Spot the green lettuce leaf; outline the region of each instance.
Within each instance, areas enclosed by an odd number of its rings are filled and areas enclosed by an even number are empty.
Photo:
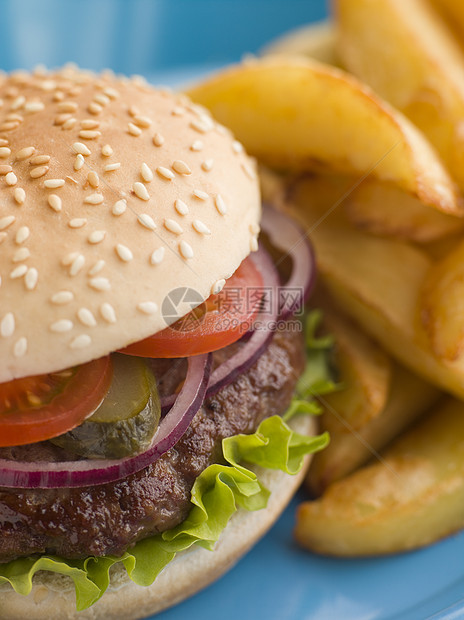
[[[319,406],[312,399],[319,387],[325,391],[336,385],[331,381],[327,353],[333,343],[327,339],[316,339],[314,334],[320,319],[320,314],[310,313],[306,327],[308,363],[297,390],[297,394],[284,416],[273,416],[264,420],[259,426],[256,432],[250,435],[237,435],[223,440],[223,456],[226,464],[214,464],[207,468],[197,479],[192,489],[191,498],[192,507],[186,520],[175,528],[141,541],[121,557],[109,556],[98,558],[92,557],[79,561],[70,561],[54,556],[40,556],[18,559],[0,566],[0,583],[9,583],[19,595],[27,595],[31,592],[33,575],[42,570],[56,572],[70,577],[74,582],[76,593],[76,606],[78,611],[88,608],[100,598],[109,586],[111,566],[119,562],[123,564],[130,578],[138,585],[147,586],[152,583],[163,568],[180,552],[196,545],[212,550],[221,533],[234,513],[239,508],[251,511],[262,509],[267,505],[269,492],[259,480],[257,476],[245,463],[280,470],[293,475],[301,469],[305,455],[319,451],[327,445],[329,436],[325,433],[315,437],[308,437],[294,432],[286,423],[293,416],[303,414],[315,414],[320,412]]]

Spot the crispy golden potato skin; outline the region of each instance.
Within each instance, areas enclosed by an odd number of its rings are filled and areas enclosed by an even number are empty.
[[[464,527],[464,452],[463,448],[464,426],[464,403],[450,398],[435,406],[427,417],[395,442],[378,461],[331,485],[320,500],[306,502],[299,507],[295,535],[299,543],[316,552],[332,555],[349,556],[375,555],[409,550],[431,543]]]

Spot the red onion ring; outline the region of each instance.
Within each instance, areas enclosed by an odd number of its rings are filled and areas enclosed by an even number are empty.
[[[266,348],[273,334],[273,330],[269,328],[276,322],[278,314],[278,307],[276,295],[271,292],[276,291],[279,284],[279,277],[271,258],[264,248],[260,247],[258,251],[250,256],[261,274],[263,279],[263,285],[264,295],[268,294],[269,298],[263,299],[260,310],[250,330],[246,332],[248,341],[233,355],[212,372],[207,391],[206,397],[211,396],[227,385],[235,380],[238,375],[244,372],[253,365]],[[161,398],[161,406],[163,411],[171,406],[176,397],[176,393]]]
[[[187,375],[183,386],[170,410],[162,420],[151,445],[146,451],[138,455],[117,460],[86,460],[54,463],[40,462],[17,462],[4,459],[0,460],[0,487],[17,488],[65,488],[99,485],[120,480],[145,468],[154,462],[180,439],[185,432],[204,401],[211,371],[212,354],[189,357]]]
[[[280,318],[284,320],[303,308],[304,303],[308,297],[315,283],[316,269],[315,255],[311,244],[306,234],[294,220],[269,205],[264,205],[262,223],[262,229],[267,235],[273,246],[292,258],[292,272],[289,279],[284,286],[280,286],[280,297],[279,310]],[[294,299],[287,299],[290,292],[295,293]]]

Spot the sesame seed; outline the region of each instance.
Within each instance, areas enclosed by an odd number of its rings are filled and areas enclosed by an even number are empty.
[[[109,98],[114,100],[115,99],[119,98],[120,95],[119,94],[115,89],[108,87],[103,91]]]
[[[103,108],[99,103],[95,102],[90,102],[87,108],[88,112],[94,115],[98,115],[102,112]]]
[[[77,121],[77,119],[73,117],[66,120],[66,121],[62,126],[62,130],[67,130],[71,129],[76,125]]]
[[[162,177],[168,180],[172,180],[175,176],[173,172],[167,168],[162,166],[160,166],[156,168],[156,172]]]
[[[58,126],[62,126],[66,122],[72,118],[73,118],[72,114],[66,113],[64,114],[59,114],[55,117],[54,121],[54,125]]]
[[[157,311],[158,307],[156,303],[148,301],[144,302],[141,302],[137,304],[137,309],[141,311],[143,313],[149,315],[153,314]]]
[[[14,198],[16,202],[20,205],[21,205],[25,202],[26,194],[24,189],[22,188],[15,188],[14,193]]]
[[[65,180],[69,182],[75,184],[73,185],[78,185],[78,182],[71,176],[67,175],[65,178]]]
[[[140,111],[139,110],[135,105],[131,105],[128,109],[128,114],[133,117],[140,115]]]
[[[164,137],[160,134],[159,133],[155,133],[155,134],[153,137],[153,144],[158,147],[159,147],[163,145],[165,141]]]
[[[10,278],[12,279],[16,279],[21,277],[25,275],[28,269],[26,265],[20,265],[14,269],[10,272]]]
[[[142,179],[146,182],[151,182],[153,178],[153,173],[149,167],[146,163],[142,163],[140,173],[142,177]]]
[[[179,250],[181,255],[186,259],[188,259],[193,258],[194,254],[192,247],[185,241],[181,241],[179,244]]]
[[[16,234],[15,239],[16,244],[22,244],[30,235],[30,229],[26,226],[21,226],[18,230]]]
[[[69,266],[78,255],[78,253],[76,252],[71,252],[63,257],[61,261],[61,264],[65,266]]]
[[[10,156],[11,154],[11,149],[7,147],[3,146],[4,147],[0,147],[0,158],[6,158]]]
[[[50,156],[46,155],[39,155],[30,159],[29,163],[34,166],[39,165],[47,164],[50,160]]]
[[[14,186],[17,182],[18,181],[17,177],[14,172],[10,172],[5,176],[5,180],[8,186]]]
[[[121,167],[121,163],[120,162],[116,162],[116,163],[106,165],[104,169],[104,172],[108,172],[116,170],[120,168]]]
[[[194,189],[192,193],[194,197],[195,197],[201,200],[207,200],[209,196],[206,192],[202,191],[203,190]]]
[[[12,336],[15,330],[15,321],[13,313],[9,312],[9,313],[5,314],[2,319],[0,323],[0,335],[3,337],[8,337]]]
[[[61,112],[76,112],[78,109],[78,104],[75,102],[68,101],[64,101],[59,103],[58,102],[57,109]]]
[[[74,164],[74,170],[76,171],[80,170],[83,166],[85,162],[83,155],[79,153],[80,154],[77,154]]]
[[[110,157],[113,153],[113,151],[112,147],[108,144],[107,144],[103,146],[101,150],[102,155],[106,157]]]
[[[13,254],[12,261],[14,263],[21,262],[25,260],[30,257],[30,252],[28,248],[27,247],[23,247],[16,250],[17,251]]]
[[[128,132],[129,134],[137,137],[141,135],[142,131],[142,130],[133,123],[129,122],[128,125]]]
[[[156,225],[153,219],[150,215],[143,213],[138,215],[138,220],[141,225],[149,229],[154,230],[156,229]]]
[[[184,161],[180,160],[175,160],[172,165],[173,170],[179,174],[186,175],[190,175],[192,172],[190,168]]]
[[[221,195],[217,194],[215,198],[215,205],[217,210],[221,215],[225,215],[227,212],[227,207]]]
[[[126,209],[127,205],[127,204],[126,200],[122,199],[120,199],[113,205],[112,209],[112,213],[113,215],[118,216],[124,213]]]
[[[255,180],[256,178],[256,173],[254,169],[247,163],[242,163],[242,168],[245,173],[251,180]]]
[[[106,231],[102,230],[98,230],[90,233],[87,238],[87,241],[92,244],[97,244],[103,241],[106,235]]]
[[[80,272],[83,267],[85,263],[85,259],[83,255],[79,253],[73,260],[70,266],[69,275],[73,276],[77,275]]]
[[[77,312],[77,316],[79,320],[82,324],[87,326],[92,327],[96,326],[97,323],[95,318],[92,312],[88,309],[84,307],[80,308]]]
[[[250,251],[253,252],[257,251],[258,249],[258,242],[257,237],[253,236],[250,240]]]
[[[151,126],[152,122],[148,117],[138,115],[134,117],[134,123],[138,126],[142,128],[147,128]]]
[[[38,112],[44,110],[45,106],[42,102],[38,101],[30,101],[32,102],[27,102],[24,107],[25,112],[33,113]]]
[[[97,277],[89,280],[89,286],[99,291],[106,291],[110,290],[111,286],[110,283],[108,279],[103,277]]]
[[[47,166],[39,166],[30,170],[30,174],[31,178],[35,179],[44,176],[49,171],[49,167]]]
[[[232,149],[236,154],[243,152],[244,148],[242,144],[239,141],[235,140],[234,140],[232,144]]]
[[[133,185],[133,190],[136,196],[141,199],[147,202],[150,198],[150,196],[147,189],[143,184],[139,182],[135,182]]]
[[[0,219],[0,231],[4,230],[8,227],[16,220],[15,216],[9,215],[11,216],[5,216],[1,218]]]
[[[27,290],[31,290],[35,289],[36,286],[38,281],[38,273],[37,269],[33,268],[29,268],[25,276],[25,285]]]
[[[20,123],[24,120],[23,116],[19,114],[13,113],[9,113],[5,118],[6,121],[16,121]]]
[[[116,252],[118,256],[122,261],[127,262],[131,261],[133,258],[133,254],[131,250],[126,246],[121,244],[117,244],[115,248]]]
[[[85,119],[80,122],[82,129],[86,130],[97,129],[100,125],[99,121],[92,119]]]
[[[23,357],[27,351],[27,339],[24,337],[20,337],[16,342],[13,349],[13,353],[15,357],[20,358],[18,357]]]
[[[52,99],[55,103],[56,102],[62,101],[65,97],[64,93],[61,91],[56,91],[53,95]]]
[[[105,94],[101,93],[94,96],[94,101],[104,107],[110,103],[110,99]]]
[[[212,167],[213,167],[214,161],[213,159],[208,159],[204,161],[203,161],[201,165],[201,167],[204,171],[208,172],[211,171]]]
[[[193,129],[199,132],[204,134],[213,129],[213,122],[207,117],[203,117],[205,118],[195,119],[191,121],[190,126]]]
[[[86,334],[81,334],[72,340],[69,346],[73,349],[79,349],[84,348],[90,345],[92,341],[90,336]]]
[[[225,285],[226,281],[225,279],[219,279],[212,285],[211,290],[211,294],[216,295],[220,293]]]
[[[195,140],[191,146],[190,149],[195,152],[201,151],[204,147],[204,146],[203,142],[199,140]]]
[[[11,172],[12,170],[12,165],[2,164],[0,166],[0,175],[5,175]]]
[[[258,224],[254,223],[252,223],[249,225],[249,229],[252,234],[256,235],[260,232],[260,228]]]
[[[167,218],[164,221],[164,225],[167,230],[175,234],[181,234],[183,231],[182,227],[174,220]]]
[[[112,324],[116,323],[116,315],[113,307],[108,303],[103,303],[100,307],[100,313],[103,319],[107,322]]]
[[[70,302],[74,299],[74,295],[71,291],[63,290],[52,295],[51,299],[50,299],[52,303],[58,305],[62,305],[66,304]]]
[[[84,156],[89,156],[91,153],[90,149],[84,144],[80,142],[75,142],[72,147],[73,149],[76,154],[80,154]]]
[[[177,212],[181,215],[185,215],[189,213],[189,209],[185,202],[179,199],[176,199],[174,203],[174,207]]]
[[[95,139],[100,136],[101,136],[101,132],[97,130],[86,130],[84,129],[79,131],[79,134],[78,134],[80,138],[88,140]]]
[[[160,247],[152,253],[150,259],[150,261],[152,265],[156,265],[161,263],[164,257],[165,253],[165,249],[164,247]]]
[[[105,262],[103,259],[99,259],[88,271],[88,275],[93,276],[100,272],[104,267],[105,266]]]
[[[0,145],[1,147],[6,146],[8,146],[9,142],[8,140],[4,138],[0,138]],[[0,98],[0,102],[2,101]],[[1,108],[1,104],[0,106]]]
[[[211,230],[200,220],[197,219],[193,221],[192,225],[195,230],[199,233],[202,234],[209,235],[211,234]]]
[[[62,210],[62,203],[61,199],[58,195],[54,194],[50,194],[48,198],[48,203],[49,205],[54,211],[59,212]]]
[[[103,195],[100,193],[93,193],[85,198],[84,201],[85,204],[98,205],[102,203],[103,203],[104,199]]]
[[[87,219],[83,218],[74,218],[67,223],[69,227],[74,229],[83,227],[87,223]]]
[[[99,178],[98,174],[94,171],[90,171],[87,176],[87,179],[89,183],[93,188],[97,188],[99,185]]]
[[[63,333],[72,330],[73,326],[73,322],[71,320],[67,319],[62,319],[52,323],[49,327],[50,331],[57,333]]]
[[[11,110],[17,110],[23,107],[26,101],[26,100],[25,96],[21,95],[20,95],[13,101],[10,107]]]
[[[44,187],[50,189],[56,189],[64,186],[65,184],[65,180],[63,179],[50,179],[44,181]]]

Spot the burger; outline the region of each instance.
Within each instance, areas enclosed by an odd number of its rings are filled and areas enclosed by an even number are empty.
[[[295,315],[312,284],[314,260],[300,230],[283,215],[268,208],[261,223],[267,234],[268,250],[258,238],[262,213],[256,166],[230,132],[185,96],[154,88],[139,78],[123,79],[108,72],[96,75],[70,66],[56,72],[18,72],[0,78],[0,353],[0,614],[2,618],[141,618],[173,604],[220,576],[273,523],[299,484],[303,456],[324,447],[326,437],[308,437],[291,430],[280,415],[316,409],[314,404],[294,395],[308,396],[324,365],[308,366],[305,355],[310,352]],[[283,283],[270,253],[280,261],[291,255],[291,273]],[[313,434],[313,417],[294,417],[297,431]]]

